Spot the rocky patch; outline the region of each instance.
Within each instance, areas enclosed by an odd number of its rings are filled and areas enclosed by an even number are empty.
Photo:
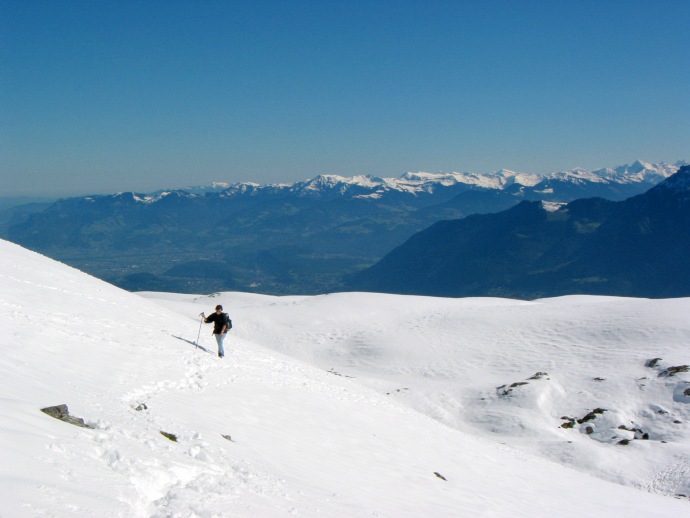
[[[81,427],[93,429],[94,427],[85,423],[83,419],[78,417],[72,416],[69,413],[68,408],[66,404],[62,404],[60,405],[42,408],[41,411],[52,417],[70,424]]]
[[[354,376],[345,375],[338,372],[332,368],[328,371],[325,372],[327,372],[334,375],[347,378],[354,378]]]
[[[658,362],[662,360],[663,359],[658,357],[656,358],[650,359],[645,362],[645,366],[651,368],[655,368]]]
[[[607,409],[600,408],[596,408],[581,418],[575,418],[567,416],[560,417],[567,422],[561,424],[561,428],[573,428],[577,424],[582,424],[595,419],[599,415],[601,415],[607,411]],[[592,427],[585,427],[585,433],[590,434],[594,431]]]
[[[644,432],[644,431],[639,428],[631,427],[626,427],[625,425],[621,425],[617,428],[620,430],[624,430],[635,433],[634,438],[640,440],[649,440],[649,433]]]
[[[663,360],[657,357],[646,361],[645,364],[646,367],[651,368],[658,370],[658,377],[672,377],[680,373],[690,372],[690,365],[680,365],[663,368],[658,364]]]
[[[168,439],[173,442],[177,442],[178,439],[176,435],[174,434],[162,431],[159,432],[159,433]]]
[[[536,372],[533,376],[529,377],[526,381],[515,382],[509,385],[502,385],[496,388],[497,393],[499,397],[508,397],[512,395],[513,389],[521,386],[528,385],[530,380],[537,380],[544,379],[549,380],[548,373],[544,372]]]
[[[600,442],[621,445],[628,445],[635,440],[650,440],[650,433],[634,423],[628,425],[622,424],[617,426],[613,425],[614,420],[620,418],[620,414],[613,412],[611,417],[601,422],[596,422],[609,410],[602,408],[597,408],[579,418],[567,416],[560,417],[565,422],[560,425],[561,428],[568,429],[574,428],[577,424],[581,433],[588,435]]]
[[[679,366],[675,366],[667,368],[661,371],[658,376],[661,377],[670,377],[674,376],[679,373],[686,372],[690,371],[690,366],[686,365],[681,365]]]

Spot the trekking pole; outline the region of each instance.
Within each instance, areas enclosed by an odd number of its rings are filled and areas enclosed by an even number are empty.
[[[199,329],[197,340],[195,344],[197,349],[198,347],[199,349],[199,345],[198,343],[200,336],[201,329],[203,322],[203,313],[199,315],[201,317]]]

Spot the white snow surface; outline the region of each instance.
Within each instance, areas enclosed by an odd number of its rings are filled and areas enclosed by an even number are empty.
[[[568,205],[566,203],[552,202],[546,201],[542,201],[541,203],[544,210],[548,212],[556,212]]]
[[[0,432],[0,516],[244,517],[313,516],[344,517],[537,517],[688,516],[690,501],[672,496],[690,493],[689,375],[661,376],[663,369],[690,363],[690,299],[652,300],[575,296],[529,302],[491,298],[453,299],[350,293],[308,297],[275,297],[233,292],[203,296],[153,293],[132,294],[8,242],[0,241],[0,322],[2,333]],[[221,302],[234,321],[224,360],[217,357],[209,326],[200,326],[199,312],[210,313]],[[40,408],[62,404],[93,428],[78,428],[42,413]],[[565,430],[561,416],[581,418],[595,408],[607,409],[592,420]],[[176,443],[160,435],[161,431],[176,435]],[[662,357],[652,368],[644,362]]]

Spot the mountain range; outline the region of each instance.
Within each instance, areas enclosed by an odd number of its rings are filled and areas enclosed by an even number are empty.
[[[596,198],[581,199],[565,204],[540,201],[524,201],[511,209],[495,214],[470,216],[464,219],[439,222],[414,236],[375,265],[353,277],[350,287],[357,290],[442,296],[473,296],[486,295],[522,298],[535,298],[580,293],[646,297],[674,297],[690,295],[690,269],[688,259],[690,248],[690,166],[682,166],[679,171],[645,193],[617,202]]]
[[[503,211],[525,201],[565,202],[596,196],[612,200],[622,200],[641,193],[675,173],[682,164],[650,164],[638,160],[631,165],[593,171],[578,169],[543,176],[504,170],[489,174],[463,173],[408,173],[398,178],[322,176],[298,183],[265,185],[251,183],[223,184],[143,194],[124,193],[63,199],[35,211],[18,208],[6,222],[2,234],[10,240],[64,262],[127,289],[184,292],[207,292],[232,289],[279,294],[314,294],[344,289],[343,278],[371,266],[410,237],[440,221]]]

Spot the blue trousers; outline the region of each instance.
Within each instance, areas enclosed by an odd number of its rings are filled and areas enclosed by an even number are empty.
[[[214,334],[216,340],[218,345],[218,354],[220,358],[224,357],[224,351],[223,342],[225,338],[226,334]]]

